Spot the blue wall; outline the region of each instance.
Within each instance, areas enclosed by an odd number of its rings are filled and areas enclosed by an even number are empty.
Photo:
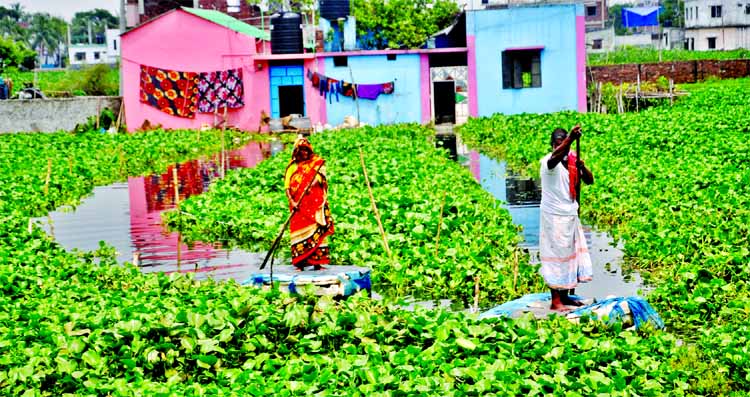
[[[395,89],[393,93],[388,95],[381,95],[375,100],[359,99],[360,121],[372,125],[386,124],[421,121],[420,68],[420,59],[418,54],[398,54],[395,61],[388,61],[386,55],[359,56],[348,56],[348,64],[351,68],[355,83],[372,84],[395,82]],[[356,116],[357,110],[354,99],[340,95],[337,103],[335,95],[332,102],[326,101],[327,122],[334,126],[341,124],[347,115]],[[349,82],[352,81],[348,67],[335,67],[331,57],[326,57],[325,62],[325,75],[332,78]]]
[[[561,5],[529,6],[495,10],[469,11],[467,15],[467,35],[475,37],[478,116],[486,116],[495,113],[513,114],[518,113],[542,113],[577,109],[576,40],[576,14],[582,15],[582,6],[569,4]],[[502,82],[502,52],[509,48],[545,46],[541,53],[542,86],[537,88],[503,89]]]

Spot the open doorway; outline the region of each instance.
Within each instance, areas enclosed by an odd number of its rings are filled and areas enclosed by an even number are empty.
[[[304,100],[303,85],[288,85],[286,86],[278,86],[279,98],[279,116],[284,117],[293,114],[305,115],[304,106]]]
[[[455,81],[433,81],[433,92],[435,124],[448,123],[455,123],[456,117],[456,106]]]

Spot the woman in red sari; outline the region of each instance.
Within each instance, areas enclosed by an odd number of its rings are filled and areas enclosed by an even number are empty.
[[[309,141],[303,137],[296,139],[291,161],[285,170],[285,187],[291,213],[290,234],[292,257],[292,264],[300,270],[308,266],[313,266],[315,270],[322,269],[323,265],[329,265],[329,249],[325,238],[334,233],[334,227],[327,199],[328,187],[325,170],[325,160],[314,153]],[[302,196],[309,184],[309,192]]]

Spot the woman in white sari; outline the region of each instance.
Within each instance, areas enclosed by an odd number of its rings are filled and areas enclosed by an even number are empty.
[[[551,310],[564,311],[570,310],[565,306],[579,306],[582,304],[568,295],[580,282],[592,281],[592,265],[582,227],[578,215],[578,179],[589,185],[594,182],[593,174],[585,166],[582,160],[570,149],[572,142],[581,136],[580,126],[576,125],[568,136],[566,131],[558,128],[552,133],[551,142],[552,152],[540,160],[540,171],[542,190],[540,229],[540,245],[541,273],[552,294]]]

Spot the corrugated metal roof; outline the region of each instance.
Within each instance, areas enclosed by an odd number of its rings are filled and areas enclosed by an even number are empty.
[[[182,10],[235,31],[246,35],[268,41],[271,38],[269,33],[255,27],[230,16],[219,11],[186,7],[182,7]]]

